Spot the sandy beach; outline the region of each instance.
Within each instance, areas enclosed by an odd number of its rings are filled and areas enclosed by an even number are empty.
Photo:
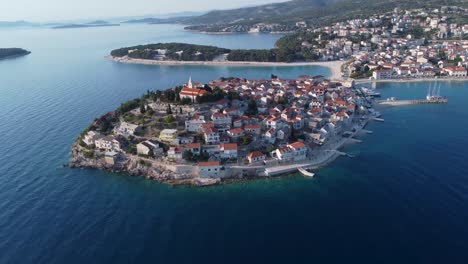
[[[154,65],[165,65],[169,66],[188,65],[218,66],[241,66],[276,67],[283,67],[306,66],[319,66],[328,68],[332,74],[328,77],[333,80],[341,80],[341,66],[347,61],[337,61],[315,62],[296,62],[292,63],[276,62],[262,62],[240,61],[163,61],[140,59],[134,59],[126,57],[119,57],[107,56],[106,58],[113,61],[121,63],[133,64]]]

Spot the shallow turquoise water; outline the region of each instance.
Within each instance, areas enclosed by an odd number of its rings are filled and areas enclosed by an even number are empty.
[[[357,154],[355,159],[340,158],[329,167],[319,170],[317,179],[307,179],[297,175],[276,179],[247,182],[201,189],[183,187],[175,188],[137,178],[91,170],[74,170],[61,167],[69,158],[70,146],[78,134],[97,116],[115,108],[123,101],[140,95],[148,89],[162,89],[185,82],[190,74],[197,81],[206,81],[223,76],[238,76],[252,78],[268,78],[271,73],[293,78],[301,74],[329,74],[327,69],[316,67],[297,67],[291,68],[259,67],[146,66],[118,64],[102,59],[110,49],[128,45],[161,41],[182,41],[236,48],[256,48],[271,47],[278,36],[262,35],[213,36],[182,32],[180,26],[165,25],[63,30],[4,30],[0,35],[1,45],[23,47],[34,52],[26,57],[0,62],[0,205],[0,263],[121,263],[138,262],[177,263],[286,263],[354,263],[465,263],[468,258],[468,196],[467,134],[468,130],[467,83],[443,83],[442,93],[450,99],[449,105],[425,105],[383,109],[385,123],[372,123],[367,127],[375,133],[363,137],[363,143],[347,147],[345,151]],[[428,83],[382,84],[377,85],[385,97],[420,98],[425,96]]]

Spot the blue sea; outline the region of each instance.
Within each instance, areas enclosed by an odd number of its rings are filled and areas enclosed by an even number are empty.
[[[314,180],[299,175],[204,188],[172,187],[139,178],[93,170],[70,169],[62,166],[70,159],[70,148],[76,137],[96,117],[119,106],[124,101],[139,96],[149,89],[164,89],[186,82],[190,76],[196,81],[204,82],[215,78],[233,76],[252,78],[268,78],[272,73],[284,78],[294,78],[302,74],[331,74],[327,69],[318,67],[242,67],[125,65],[103,59],[112,49],[138,44],[173,41],[215,45],[230,48],[271,48],[280,35],[209,35],[184,32],[180,25],[130,25],[117,27],[57,30],[47,29],[1,29],[0,34],[0,47],[22,47],[33,52],[28,56],[0,62],[0,263],[303,263],[468,263],[468,82],[441,82],[441,93],[449,98],[448,105],[416,105],[382,109],[384,123],[371,123],[367,128],[375,133],[362,136],[362,143],[345,148],[346,152],[356,154],[355,158],[340,158],[329,166],[318,171]],[[375,85],[384,97],[395,97],[403,99],[424,98],[430,82],[415,83],[388,83]]]

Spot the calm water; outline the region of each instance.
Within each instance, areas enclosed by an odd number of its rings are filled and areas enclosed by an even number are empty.
[[[0,205],[0,263],[145,263],[346,263],[468,263],[468,151],[468,108],[468,83],[443,83],[442,93],[450,99],[449,105],[410,106],[383,110],[385,123],[373,123],[368,127],[375,133],[363,137],[364,143],[346,148],[347,152],[358,154],[354,159],[339,159],[331,166],[317,172],[319,177],[312,180],[297,176],[201,189],[187,188],[174,188],[142,179],[90,170],[73,170],[60,166],[68,161],[70,146],[78,134],[97,116],[116,107],[123,101],[138,96],[148,89],[161,89],[185,82],[191,74],[196,81],[206,81],[223,76],[244,76],[250,78],[267,78],[272,73],[285,77],[295,77],[301,74],[329,74],[328,70],[316,67],[277,68],[273,67],[165,67],[116,64],[103,59],[110,49],[128,45],[165,41],[180,41],[234,48],[269,48],[279,36],[261,35],[215,36],[183,32],[179,26],[164,25],[62,30],[5,30],[0,32],[0,46],[15,46],[27,48],[34,53],[26,57],[0,62]],[[382,84],[377,86],[386,97],[417,98],[425,96],[428,83]]]

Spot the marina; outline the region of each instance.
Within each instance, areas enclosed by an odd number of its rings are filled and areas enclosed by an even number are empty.
[[[446,98],[439,98],[441,99],[433,100],[422,99],[420,100],[392,100],[378,101],[379,104],[383,105],[398,106],[409,105],[428,104],[444,104],[448,103],[448,99]]]
[[[394,97],[388,98],[387,100],[383,100],[377,101],[377,103],[382,105],[397,106],[412,105],[425,104],[447,104],[449,100],[445,97],[440,95],[440,84],[436,86],[431,84],[428,89],[428,91],[427,95],[425,99],[407,100],[398,100]]]

